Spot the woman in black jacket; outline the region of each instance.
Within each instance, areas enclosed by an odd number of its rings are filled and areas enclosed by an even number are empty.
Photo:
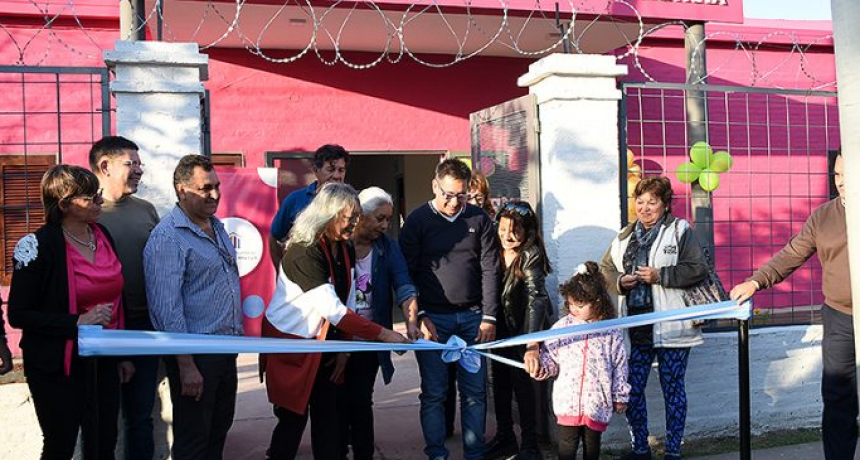
[[[83,434],[84,459],[113,459],[116,442],[120,379],[129,380],[134,371],[130,362],[117,363],[115,359],[100,359],[96,369],[94,360],[84,360],[77,355],[77,334],[79,325],[100,325],[107,328],[123,328],[123,279],[110,234],[96,222],[101,213],[102,198],[98,180],[90,171],[77,166],[57,165],[47,171],[41,181],[42,202],[45,210],[46,225],[19,240],[14,252],[14,267],[9,300],[9,323],[22,331],[21,344],[25,373],[43,436],[42,459],[70,459],[74,453],[79,427]],[[93,385],[93,375],[98,379],[97,394]]]
[[[497,215],[498,231],[502,249],[503,280],[500,317],[497,323],[497,338],[501,339],[542,330],[548,326],[549,301],[545,286],[546,275],[551,271],[540,232],[537,216],[527,202],[509,202],[502,206]],[[529,372],[538,369],[539,348],[536,342],[526,346],[508,347],[499,349],[498,355],[525,362],[526,372],[494,361],[491,365],[497,430],[496,435],[487,448],[487,458],[494,458],[516,454],[516,460],[542,459],[537,443],[535,408],[537,402],[534,385],[529,376]],[[518,447],[513,428],[512,400],[515,395],[519,410],[521,434],[521,443]]]

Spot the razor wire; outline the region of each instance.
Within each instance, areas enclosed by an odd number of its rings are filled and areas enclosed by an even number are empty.
[[[633,65],[647,81],[656,81],[639,57],[646,40],[672,27],[686,28],[684,20],[648,25],[631,0],[607,0],[603,9],[586,9],[574,0],[564,0],[565,14],[559,11],[559,3],[535,0],[530,9],[513,14],[508,0],[500,0],[492,15],[478,13],[470,0],[463,0],[461,5],[440,4],[435,0],[405,4],[401,10],[386,8],[372,0],[350,2],[336,0],[326,5],[316,5],[310,0],[289,0],[261,5],[275,9],[258,31],[251,20],[243,27],[243,17],[248,16],[247,0],[224,2],[207,0],[198,18],[183,17],[182,21],[191,23],[191,32],[183,35],[165,19],[165,0],[155,0],[147,11],[136,11],[132,0],[119,0],[129,3],[140,24],[131,34],[147,28],[152,33],[157,24],[165,42],[198,42],[202,50],[223,47],[239,47],[260,58],[275,64],[289,64],[313,52],[319,61],[329,66],[342,65],[357,70],[368,69],[384,63],[396,64],[406,58],[428,67],[445,68],[486,53],[494,46],[503,48],[521,57],[535,58],[563,50],[584,54],[583,41],[591,35],[596,25],[603,23],[614,26],[621,44],[615,51],[617,60]],[[13,65],[41,66],[53,53],[66,52],[97,61],[105,50],[86,25],[87,19],[78,13],[74,0],[63,3],[42,3],[38,0],[27,0],[21,3],[33,8],[33,17],[40,17],[45,22],[27,37],[19,25],[0,21],[0,43],[5,42],[15,55]],[[775,30],[753,40],[741,32],[719,31],[708,33],[692,52],[692,60],[702,59],[708,42],[735,43],[732,59],[745,58],[749,69],[749,86],[775,86],[769,78],[778,71],[792,65],[798,76],[797,83],[807,89],[835,88],[836,82],[820,78],[807,58],[811,49],[827,44],[834,36],[827,34],[804,43],[795,31]],[[357,13],[369,13],[378,23],[379,41],[364,63],[348,56],[352,52],[343,43],[355,22],[370,20]],[[418,21],[435,21],[440,41],[452,46],[455,51],[434,55],[434,60],[410,44],[410,32]],[[267,45],[269,38],[295,38],[307,35],[304,43],[289,50],[277,49]],[[728,61],[707,69],[707,74],[701,76],[694,64],[687,79],[690,83],[703,83],[727,65]],[[281,27],[279,21],[288,14],[301,16],[295,19],[310,26],[310,31],[295,31]],[[530,50],[524,43],[527,35],[537,33],[553,38],[543,46]],[[766,67],[759,57],[763,51],[783,50],[782,61]],[[69,31],[84,34],[83,43],[72,43],[62,36]],[[630,10],[627,16],[611,15],[620,8]],[[491,25],[481,24],[478,19],[494,21]],[[217,30],[204,37],[204,29]],[[553,15],[547,6],[556,7]],[[627,35],[632,27],[636,35]]]

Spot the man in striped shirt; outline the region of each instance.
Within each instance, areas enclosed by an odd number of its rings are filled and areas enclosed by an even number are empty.
[[[222,223],[215,216],[221,196],[219,180],[210,159],[199,155],[187,155],[180,160],[174,172],[174,187],[179,201],[153,231],[144,250],[145,281],[151,320],[155,329],[164,332],[230,335],[243,335],[239,277],[235,252]],[[228,355],[179,355],[165,359],[171,391],[174,443],[172,451],[173,459],[221,459],[226,436],[233,422],[237,386],[236,354]]]

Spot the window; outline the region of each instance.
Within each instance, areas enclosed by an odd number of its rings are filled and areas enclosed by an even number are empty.
[[[233,152],[229,153],[211,153],[211,161],[215,167],[244,167],[245,165],[243,153],[239,152],[238,153]]]
[[[11,279],[14,248],[20,238],[34,231],[44,223],[44,212],[41,203],[40,182],[43,175],[48,168],[56,163],[56,155],[0,155],[0,210],[2,214],[0,218],[0,256],[3,262],[3,269],[0,275],[0,284],[8,285]]]

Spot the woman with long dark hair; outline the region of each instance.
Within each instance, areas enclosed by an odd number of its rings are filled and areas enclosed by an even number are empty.
[[[545,287],[546,276],[551,270],[541,236],[539,222],[535,213],[527,202],[508,202],[501,207],[496,217],[502,250],[503,279],[500,317],[497,323],[497,338],[501,339],[539,331],[547,328],[550,303]],[[539,370],[539,344],[531,343],[525,346],[499,348],[498,355],[525,362],[526,372],[494,361],[491,365],[497,428],[496,436],[488,445],[486,458],[494,458],[516,454],[516,460],[538,459],[542,458],[537,442],[535,407],[537,403],[534,385],[528,374]],[[515,396],[520,416],[521,442],[519,447],[513,429],[512,400]]]

